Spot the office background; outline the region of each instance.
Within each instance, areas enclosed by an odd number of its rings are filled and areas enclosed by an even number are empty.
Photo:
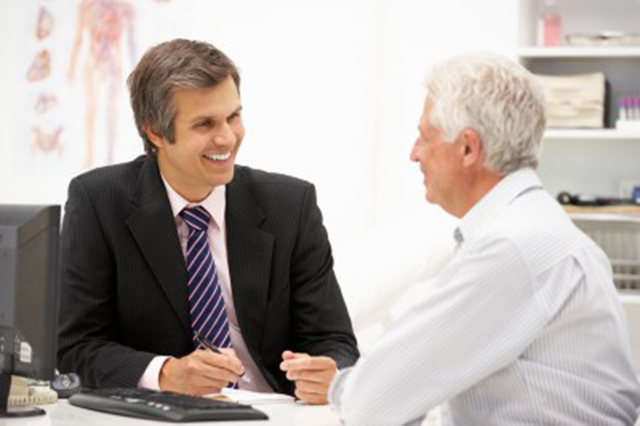
[[[415,137],[424,94],[422,81],[429,64],[452,53],[475,49],[511,53],[516,45],[516,4],[508,0],[494,1],[491,10],[473,0],[434,2],[375,0],[324,1],[310,0],[230,1],[202,0],[118,0],[111,3],[128,3],[135,12],[133,29],[137,59],[152,44],[177,37],[201,39],[214,43],[236,61],[242,72],[242,94],[247,135],[237,162],[307,178],[316,184],[327,225],[333,239],[347,238],[372,227],[389,214],[399,214],[417,206],[423,208],[423,191],[419,171],[408,162],[408,152]],[[0,104],[0,199],[4,203],[64,203],[69,179],[84,170],[86,92],[82,82],[89,41],[85,31],[73,81],[67,77],[71,62],[79,0],[4,0],[0,5],[0,54],[3,59]],[[128,52],[127,27],[123,27],[117,55],[122,67],[121,81],[117,82],[116,135],[114,139],[114,162],[127,161],[142,152],[142,145],[134,127],[124,80],[132,67]],[[111,89],[107,81],[96,85],[97,101],[93,167],[107,164],[107,92]],[[28,76],[41,50],[50,51],[50,75],[29,80]],[[38,39],[36,29],[40,7],[47,7],[53,21],[49,37]],[[45,92],[56,94],[57,106],[44,113],[34,112],[35,96]],[[62,128],[49,151],[36,147],[37,128],[53,138],[58,127]]]

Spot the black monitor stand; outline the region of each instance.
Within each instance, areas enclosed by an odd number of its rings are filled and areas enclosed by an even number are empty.
[[[0,371],[0,418],[23,417],[29,417],[47,414],[45,410],[35,407],[8,408],[8,403],[11,381],[11,375]]]

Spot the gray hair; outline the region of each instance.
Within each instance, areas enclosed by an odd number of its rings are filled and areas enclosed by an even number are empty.
[[[147,155],[155,155],[155,148],[144,131],[144,126],[149,126],[153,132],[164,137],[172,144],[175,140],[174,120],[177,112],[172,99],[174,92],[181,89],[203,89],[213,87],[231,76],[239,91],[240,85],[240,78],[238,70],[233,62],[221,51],[209,43],[180,39],[176,39],[155,46],[147,51],[127,79],[132,107],[138,132],[143,139]]]
[[[448,141],[454,141],[465,128],[471,128],[477,132],[482,142],[486,157],[486,166],[497,173],[506,174],[525,167],[537,168],[539,150],[546,123],[544,95],[540,86],[533,75],[522,66],[506,58],[491,54],[473,54],[453,57],[435,66],[426,82],[429,98],[433,103],[430,120],[431,124],[440,130],[444,139]]]

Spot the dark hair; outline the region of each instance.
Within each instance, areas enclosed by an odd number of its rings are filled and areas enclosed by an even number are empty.
[[[127,79],[132,107],[138,132],[143,139],[146,155],[155,155],[155,147],[144,132],[144,127],[149,126],[152,131],[164,137],[170,142],[174,143],[174,120],[177,112],[173,104],[173,92],[182,89],[203,89],[213,87],[231,76],[239,91],[240,85],[240,77],[237,67],[224,53],[209,43],[182,39],[176,39],[155,46],[147,51]]]

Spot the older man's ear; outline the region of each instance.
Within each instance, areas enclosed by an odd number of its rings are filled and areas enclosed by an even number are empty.
[[[483,164],[484,160],[483,149],[483,145],[480,137],[475,130],[468,128],[463,130],[460,136],[463,146],[464,151],[463,154],[463,165],[466,167],[479,164]]]

